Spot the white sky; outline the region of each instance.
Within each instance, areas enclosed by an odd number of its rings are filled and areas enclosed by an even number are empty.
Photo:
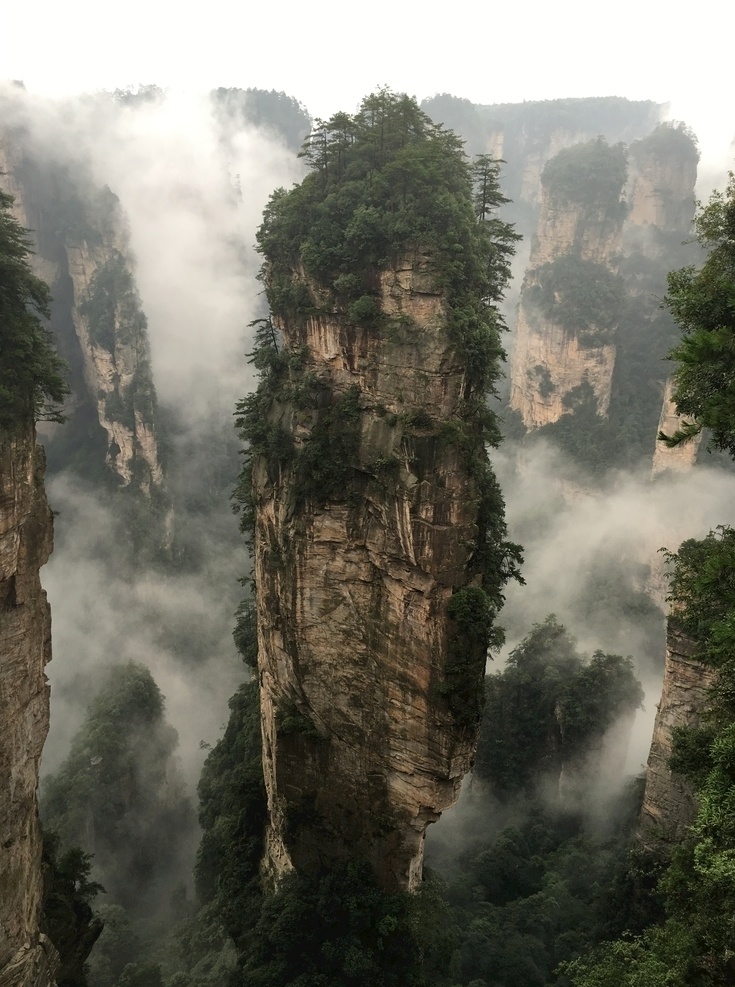
[[[679,5],[659,0],[618,0],[612,4],[568,0],[489,3],[376,0],[359,4],[335,0],[275,0],[241,4],[216,0],[194,6],[170,0],[64,0],[15,0],[4,5],[0,27],[0,77],[23,80],[30,91],[46,96],[153,82],[163,87],[201,89],[222,86],[274,88],[299,98],[313,115],[326,116],[339,109],[354,110],[362,97],[382,83],[420,98],[444,91],[482,103],[578,96],[617,95],[672,103],[672,115],[692,125],[710,156],[726,159],[735,130],[732,94],[732,45],[735,5],[724,0],[702,0]]]

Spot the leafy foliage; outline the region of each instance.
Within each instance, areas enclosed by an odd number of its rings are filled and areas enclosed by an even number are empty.
[[[267,264],[263,275],[272,312],[280,318],[318,304],[297,276],[299,269],[330,295],[346,297],[364,315],[377,291],[376,273],[399,254],[418,247],[432,251],[438,287],[447,289],[449,304],[449,328],[467,362],[475,389],[489,390],[498,376],[497,362],[502,353],[498,335],[503,323],[495,305],[507,281],[515,234],[494,218],[494,211],[504,200],[498,188],[498,163],[486,158],[478,163],[475,173],[483,206],[478,224],[471,192],[472,177],[456,135],[433,124],[410,97],[381,90],[366,98],[355,117],[340,112],[328,121],[318,121],[302,152],[311,170],[302,183],[288,192],[281,188],[270,199],[257,240]]]
[[[535,273],[536,283],[525,295],[530,304],[536,304],[546,318],[575,333],[584,346],[597,346],[614,340],[623,301],[623,279],[604,266],[591,261],[582,259],[574,254],[567,254],[539,268]]]
[[[490,782],[497,793],[532,792],[547,773],[558,777],[563,760],[581,751],[595,739],[601,737],[617,718],[638,708],[643,698],[642,689],[634,674],[631,660],[598,651],[587,661],[577,652],[574,640],[552,614],[543,623],[535,625],[530,633],[512,652],[503,671],[486,678],[487,705],[479,737],[475,770],[478,776]]]
[[[46,284],[33,275],[28,259],[32,249],[29,235],[11,214],[12,197],[0,190],[0,430],[9,431],[42,418],[60,421],[60,406],[68,391],[64,378],[65,366],[54,350],[50,335],[43,322],[48,317],[49,295]]]
[[[631,157],[640,158],[644,155],[653,155],[664,161],[676,160],[681,161],[687,161],[694,165],[699,161],[699,153],[697,147],[697,138],[691,129],[681,122],[667,121],[660,124],[646,137],[632,143],[630,147]]]
[[[101,885],[90,879],[91,857],[78,847],[73,847],[59,856],[59,839],[54,833],[44,833],[43,855],[44,873],[43,927],[59,953],[61,964],[56,979],[59,987],[86,987],[85,962],[94,944],[102,932],[103,924],[94,914],[91,906],[98,894],[104,890]]]
[[[541,177],[542,185],[554,195],[569,203],[578,203],[606,210],[612,216],[621,212],[625,207],[620,198],[627,176],[627,158],[624,146],[620,144],[609,146],[604,138],[599,137],[594,140],[564,149],[547,162]]]
[[[671,436],[658,436],[672,446],[690,439],[705,427],[711,430],[713,445],[735,457],[735,389],[732,384],[735,373],[735,176],[731,173],[727,191],[713,193],[707,206],[701,209],[695,221],[697,241],[710,252],[700,270],[688,266],[669,275],[666,302],[683,333],[682,340],[669,352],[669,358],[676,361],[674,398],[679,414],[687,417],[685,425]]]
[[[367,867],[354,864],[336,867],[320,877],[309,879],[293,873],[282,880],[277,894],[267,899],[254,933],[251,951],[243,960],[241,971],[234,983],[252,987],[372,987],[376,984],[399,987],[425,984],[421,974],[422,954],[429,946],[416,919],[421,916],[420,905],[407,894],[387,894],[377,887]]]
[[[252,682],[240,687],[230,702],[231,714],[224,734],[205,762],[199,785],[199,817],[202,830],[202,839],[197,856],[196,871],[197,894],[202,904],[213,903],[235,944],[241,945],[258,914],[260,903],[258,871],[263,849],[263,837],[266,819],[266,801],[261,761],[260,710],[257,682]]]
[[[79,843],[85,852],[94,854],[95,872],[115,902],[135,911],[146,907],[145,902],[167,879],[193,830],[193,812],[171,759],[178,742],[176,731],[165,722],[163,698],[149,671],[143,666],[130,662],[112,668],[106,683],[88,709],[84,723],[72,742],[70,752],[56,774],[47,777],[42,790],[42,812],[45,825],[58,833],[63,848]],[[172,832],[179,834],[176,842],[169,839]]]

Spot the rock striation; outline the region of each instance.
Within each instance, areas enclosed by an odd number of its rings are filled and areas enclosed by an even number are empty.
[[[301,361],[301,374],[320,396],[315,410],[297,396],[272,408],[269,421],[292,438],[296,452],[316,439],[330,407],[353,435],[343,489],[325,503],[301,496],[293,460],[273,470],[263,456],[254,463],[253,482],[256,513],[255,568],[265,777],[269,807],[266,868],[274,879],[293,867],[307,874],[347,855],[367,859],[385,889],[413,889],[420,880],[426,827],[458,798],[460,782],[473,761],[476,729],[457,722],[443,696],[449,619],[445,609],[454,589],[467,584],[470,556],[477,539],[478,483],[470,474],[455,429],[465,390],[465,369],[447,333],[445,298],[435,286],[431,254],[415,250],[379,274],[379,304],[390,325],[382,330],[352,322],[338,306],[325,311],[326,297],[300,273],[296,275],[312,297],[311,314],[275,319],[289,353]],[[327,458],[344,452],[333,444],[323,449]],[[479,683],[484,671],[484,651],[477,672]]]
[[[0,441],[0,707],[3,716],[0,743],[0,987],[46,987],[53,983],[58,961],[56,951],[39,927],[43,896],[42,842],[36,797],[40,757],[49,726],[49,691],[43,667],[51,658],[50,609],[38,575],[52,550],[52,521],[43,486],[44,452],[35,442],[34,430],[30,427]]]
[[[668,765],[672,752],[672,741],[674,730],[681,727],[697,727],[707,708],[709,691],[715,682],[715,671],[695,659],[696,646],[692,640],[669,625],[663,686],[655,722],[647,769],[645,789],[638,831],[640,842],[649,849],[660,848],[662,844],[676,843],[693,820],[697,807],[692,786],[688,781],[671,770]]]

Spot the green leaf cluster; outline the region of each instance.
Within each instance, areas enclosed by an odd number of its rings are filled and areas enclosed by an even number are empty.
[[[566,203],[583,205],[605,210],[610,217],[621,214],[626,208],[620,197],[627,178],[627,155],[624,145],[618,144],[610,147],[602,136],[586,143],[577,144],[562,150],[545,165],[541,178],[542,185],[546,190]]]
[[[588,660],[578,652],[573,638],[552,613],[542,624],[536,624],[528,635],[512,652],[503,671],[486,677],[486,709],[479,736],[475,771],[499,793],[532,792],[546,773],[559,773],[563,759],[582,751],[609,728],[620,716],[633,713],[642,703],[643,691],[635,676],[631,659],[596,651]]]
[[[658,436],[672,446],[690,439],[706,428],[711,431],[713,445],[735,457],[735,289],[735,175],[731,174],[726,191],[713,193],[706,207],[701,208],[694,224],[698,242],[710,252],[701,268],[690,266],[671,273],[668,278],[668,291],[665,302],[683,332],[681,340],[669,353],[669,358],[676,361],[673,398],[678,410],[688,421],[671,436]]]
[[[29,235],[14,218],[11,211],[13,198],[0,190],[0,429],[7,432],[40,419],[61,420],[60,407],[68,391],[65,379],[65,365],[55,351],[45,321],[48,317],[49,293],[46,284],[33,274],[28,259],[32,251]]]
[[[280,319],[342,300],[352,318],[380,322],[376,302],[379,270],[409,250],[429,250],[432,256],[438,290],[446,289],[449,305],[449,329],[467,363],[475,388],[489,390],[498,375],[497,361],[503,355],[498,336],[503,322],[493,303],[499,300],[508,278],[516,234],[494,214],[505,200],[498,187],[499,163],[484,156],[472,171],[464,156],[460,139],[432,123],[411,97],[383,89],[366,98],[355,116],[339,112],[328,121],[318,120],[301,153],[311,169],[302,183],[288,191],[278,190],[267,205],[257,244],[266,261],[262,275],[272,312]],[[306,286],[309,282],[317,286],[322,298]]]
[[[536,282],[526,293],[527,301],[537,306],[546,318],[574,333],[583,346],[597,346],[613,341],[621,313],[624,297],[623,279],[604,266],[571,253],[561,256],[536,270],[534,275]]]
[[[91,856],[77,847],[72,847],[63,854],[59,853],[59,837],[52,833],[44,833],[43,850],[44,879],[43,930],[49,937],[59,954],[61,965],[56,977],[59,987],[86,987],[85,962],[103,927],[100,919],[95,916],[91,906],[98,894],[105,890],[100,884],[90,879],[92,863]]]
[[[202,834],[195,870],[197,894],[202,905],[212,904],[234,942],[241,949],[259,913],[261,902],[259,867],[263,852],[267,811],[261,759],[260,709],[258,683],[250,682],[240,687],[230,701],[230,715],[225,732],[206,760],[199,783],[199,818]]]
[[[377,983],[388,987],[418,987],[426,982],[421,975],[422,945],[428,948],[414,915],[418,910],[412,896],[400,893],[388,894],[377,886],[367,865],[348,864],[335,867],[321,876],[309,878],[293,873],[281,880],[278,893],[266,900],[252,940],[250,952],[243,958],[240,971],[233,981],[234,986],[261,987],[374,987]]]

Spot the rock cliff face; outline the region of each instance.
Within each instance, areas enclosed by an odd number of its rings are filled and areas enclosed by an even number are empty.
[[[36,797],[39,763],[49,724],[49,693],[43,668],[51,656],[50,610],[39,580],[39,569],[48,559],[52,546],[52,522],[43,487],[44,458],[42,449],[36,446],[32,427],[0,442],[0,706],[3,726],[0,732],[0,987],[45,987],[53,983],[58,961],[56,951],[39,929],[43,886],[41,861],[42,845]]]
[[[319,386],[323,407],[339,407],[338,417],[353,429],[354,443],[343,493],[323,506],[301,498],[292,466],[269,472],[265,461],[256,462],[253,476],[257,514],[255,553],[265,773],[270,815],[266,865],[275,877],[292,868],[311,873],[347,854],[368,859],[384,888],[413,889],[420,879],[426,826],[455,801],[474,752],[474,730],[457,724],[441,694],[449,623],[445,608],[454,588],[466,584],[468,559],[477,536],[478,483],[471,477],[451,426],[459,411],[466,377],[445,329],[445,300],[435,289],[430,255],[415,253],[380,275],[380,307],[393,321],[387,331],[351,324],[341,310],[279,321],[288,351],[304,360],[304,374]],[[299,410],[298,399],[273,412],[298,448],[319,431],[319,412]],[[340,457],[340,449],[332,446],[323,454]],[[310,284],[313,302],[325,303]]]
[[[544,185],[539,221],[522,289],[515,334],[511,371],[510,407],[520,413],[526,428],[533,429],[558,420],[566,410],[570,392],[587,381],[594,393],[597,414],[605,416],[609,407],[616,348],[612,341],[618,313],[612,312],[602,323],[597,315],[588,320],[579,306],[572,312],[563,302],[569,291],[569,281],[555,275],[555,264],[572,261],[576,265],[571,277],[576,292],[581,279],[598,271],[615,275],[622,241],[623,215],[619,198],[620,188],[613,190],[612,202],[587,196],[584,189],[572,190],[547,181]]]
[[[652,463],[652,475],[655,476],[668,470],[675,472],[687,472],[696,462],[698,450],[701,443],[701,434],[690,441],[669,449],[663,441],[656,440]],[[673,389],[673,383],[670,379],[666,384],[660,420],[657,433],[662,432],[667,435],[671,435],[681,427],[684,419],[677,413],[675,404],[672,399]]]
[[[651,848],[660,847],[662,843],[674,843],[681,838],[686,827],[692,823],[696,810],[696,805],[691,786],[687,781],[669,769],[668,762],[672,752],[672,736],[675,728],[697,726],[706,707],[708,692],[715,680],[715,672],[695,659],[695,644],[686,636],[670,628],[667,637],[666,660],[663,687],[655,723],[647,770],[645,790],[639,826],[639,838],[644,846]]]
[[[661,360],[673,342],[670,317],[661,314],[658,301],[666,291],[665,272],[689,261],[681,255],[681,241],[686,237],[693,214],[697,159],[696,148],[686,131],[664,126],[626,148],[623,181],[611,173],[617,148],[606,148],[611,168],[604,208],[600,208],[599,193],[591,192],[584,174],[585,148],[600,147],[600,141],[564,150],[550,162],[541,184],[543,192],[538,224],[522,289],[512,355],[510,407],[519,412],[527,429],[535,429],[554,422],[574,407],[569,393],[586,382],[592,388],[596,413],[606,418],[617,399],[621,405],[640,404],[637,424],[652,434],[656,422],[648,407],[659,407],[664,384]],[[578,293],[572,308],[564,302],[571,292],[554,271],[573,260]],[[605,306],[590,304],[594,297],[611,299]],[[667,460],[669,451],[657,454]],[[589,323],[594,315],[602,320]]]
[[[14,210],[18,222],[34,234],[36,252],[32,260],[34,272],[50,286],[53,298],[52,325],[59,349],[72,367],[71,431],[75,426],[74,415],[84,415],[84,406],[88,406],[91,419],[82,426],[99,428],[105,463],[121,486],[136,488],[149,495],[154,488],[162,489],[164,480],[159,455],[154,411],[155,393],[152,381],[147,327],[134,284],[125,222],[116,198],[107,190],[99,190],[89,181],[72,181],[64,167],[43,157],[21,127],[0,135],[0,186],[15,197]]]

